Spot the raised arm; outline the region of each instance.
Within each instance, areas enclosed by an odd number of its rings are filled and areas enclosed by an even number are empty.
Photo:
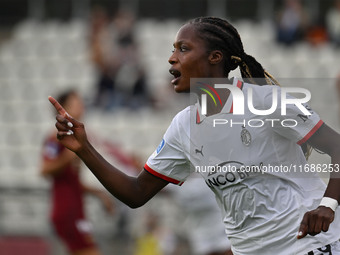
[[[85,129],[84,124],[72,118],[58,102],[53,97],[49,97],[49,101],[53,104],[58,113],[56,119],[57,137],[62,144],[67,148],[76,153],[108,191],[114,196],[132,208],[136,208],[141,206],[144,204],[168,184],[168,182],[152,175],[145,171],[143,171],[136,177],[129,176],[114,167],[103,158],[88,141]]]
[[[340,135],[332,129],[325,124],[323,124],[319,129],[307,142],[315,148],[328,154],[331,158],[331,163],[336,171],[331,172],[329,182],[326,190],[323,197],[328,197],[337,200],[340,204],[340,175],[339,171],[340,163]],[[334,219],[334,212],[331,208],[323,206],[319,206],[318,208],[305,214],[301,223],[298,238],[302,238],[308,234],[315,235],[323,231],[328,231],[329,226]]]

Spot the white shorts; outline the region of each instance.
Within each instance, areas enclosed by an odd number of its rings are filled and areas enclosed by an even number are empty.
[[[340,255],[340,241],[337,241],[320,248],[319,248],[309,252],[306,254],[304,255]]]

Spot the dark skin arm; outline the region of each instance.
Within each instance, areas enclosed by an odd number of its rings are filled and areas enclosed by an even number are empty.
[[[114,196],[132,208],[136,208],[142,206],[168,184],[167,182],[144,171],[143,171],[136,177],[129,176],[117,169],[109,163],[94,149],[90,143],[87,143],[82,149],[76,152],[77,154],[107,190]]]
[[[324,232],[328,231],[329,226],[334,219],[334,214],[333,210],[327,207],[323,206],[319,206],[317,209],[307,212],[304,216],[300,226],[299,231],[302,235],[298,235],[298,240],[304,237],[308,234],[313,235],[313,236],[318,234],[322,231]],[[333,165],[340,164],[340,135],[325,124],[323,124],[319,129],[308,141],[308,143],[319,150],[324,152],[328,154],[331,158],[331,162]],[[326,190],[324,194],[325,197],[329,197],[335,199],[339,202],[340,200],[340,173],[331,173],[329,182]]]
[[[168,184],[168,182],[152,175],[145,171],[143,171],[136,177],[132,177],[127,175],[110,164],[100,155],[88,141],[83,123],[79,122],[71,117],[59,103],[54,98],[50,97],[48,98],[58,112],[56,125],[57,131],[57,137],[64,146],[77,154],[79,158],[83,161],[96,177],[111,194],[124,203],[132,208],[136,208],[142,206]],[[68,134],[69,130],[72,130],[73,134],[71,135]]]

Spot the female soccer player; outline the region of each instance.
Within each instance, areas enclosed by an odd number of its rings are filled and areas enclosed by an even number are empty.
[[[283,254],[340,254],[339,236],[340,216],[336,209],[340,200],[340,179],[331,176],[327,187],[315,174],[305,175],[306,161],[300,145],[308,144],[331,155],[333,170],[339,170],[340,158],[340,135],[321,121],[317,114],[308,107],[310,115],[303,115],[299,107],[287,104],[287,115],[281,115],[280,97],[275,111],[271,112],[270,116],[255,115],[245,107],[243,115],[233,115],[237,109],[235,98],[229,95],[231,90],[242,91],[245,100],[251,97],[254,108],[264,110],[272,108],[273,88],[277,91],[276,96],[281,94],[274,78],[270,76],[254,58],[244,52],[240,36],[235,28],[225,20],[212,17],[203,17],[192,20],[180,28],[175,38],[173,55],[168,59],[171,65],[170,72],[174,77],[172,83],[176,92],[190,92],[190,78],[223,78],[230,81],[233,89],[216,89],[219,99],[217,105],[211,108],[212,100],[207,101],[207,114],[202,114],[200,103],[188,107],[176,115],[165,134],[161,143],[154,153],[149,157],[144,169],[137,178],[130,177],[115,168],[102,158],[89,142],[83,124],[73,118],[52,97],[48,98],[58,112],[56,126],[58,130],[57,136],[61,143],[79,156],[104,186],[116,197],[133,208],[141,206],[169,183],[181,184],[193,170],[204,169],[199,171],[215,194],[222,211],[226,232],[231,243],[233,254]],[[244,82],[235,79],[228,80],[229,72],[239,67]],[[267,171],[283,166],[303,170],[302,173]],[[222,119],[231,123],[233,117],[235,126],[218,125],[213,127],[214,119]],[[199,81],[194,87],[199,91],[210,87]],[[237,171],[216,172],[217,167],[237,169]],[[295,125],[281,125],[285,118],[290,119]],[[255,118],[264,125],[247,124]],[[279,121],[266,122],[266,118]],[[241,169],[254,169],[243,173]],[[235,125],[240,122],[249,125]],[[257,86],[271,84],[271,86]]]
[[[85,192],[96,196],[101,200],[108,211],[112,212],[113,208],[113,201],[105,192],[96,188],[85,185],[79,179],[80,161],[78,157],[71,151],[65,148],[56,138],[56,132],[48,136],[43,146],[43,154],[41,172],[42,175],[52,180],[52,195],[51,222],[56,233],[66,246],[71,255],[100,255],[99,250],[92,237],[91,232],[91,225],[86,219],[84,211],[83,195]],[[66,109],[75,117],[79,119],[82,117],[84,110],[83,102],[79,95],[72,89],[61,94],[58,99],[65,109]]]

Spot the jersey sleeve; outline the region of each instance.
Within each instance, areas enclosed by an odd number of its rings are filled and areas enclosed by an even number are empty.
[[[176,116],[167,130],[163,137],[162,141],[152,155],[148,159],[144,167],[145,170],[154,175],[162,179],[174,184],[181,185],[190,174],[190,166],[184,151],[184,145],[182,141],[183,132],[181,132],[180,127],[177,116]]]
[[[44,143],[43,145],[42,154],[43,159],[48,160],[53,160],[57,158],[60,155],[64,148],[57,140],[50,138],[48,138]]]
[[[286,114],[283,114],[281,102],[282,102],[281,93],[281,88],[278,88],[278,95],[277,108],[275,112],[269,117],[275,120],[275,124],[273,126],[275,132],[289,139],[294,141],[300,145],[304,143],[322,126],[323,122],[320,118],[318,114],[306,103],[302,103],[300,106],[304,107],[311,115],[304,114],[301,109],[297,105],[293,103],[286,104],[285,108],[286,110]],[[272,95],[267,94],[264,101],[265,107],[269,108],[272,104]],[[294,97],[288,94],[284,96],[288,99],[294,99]]]

